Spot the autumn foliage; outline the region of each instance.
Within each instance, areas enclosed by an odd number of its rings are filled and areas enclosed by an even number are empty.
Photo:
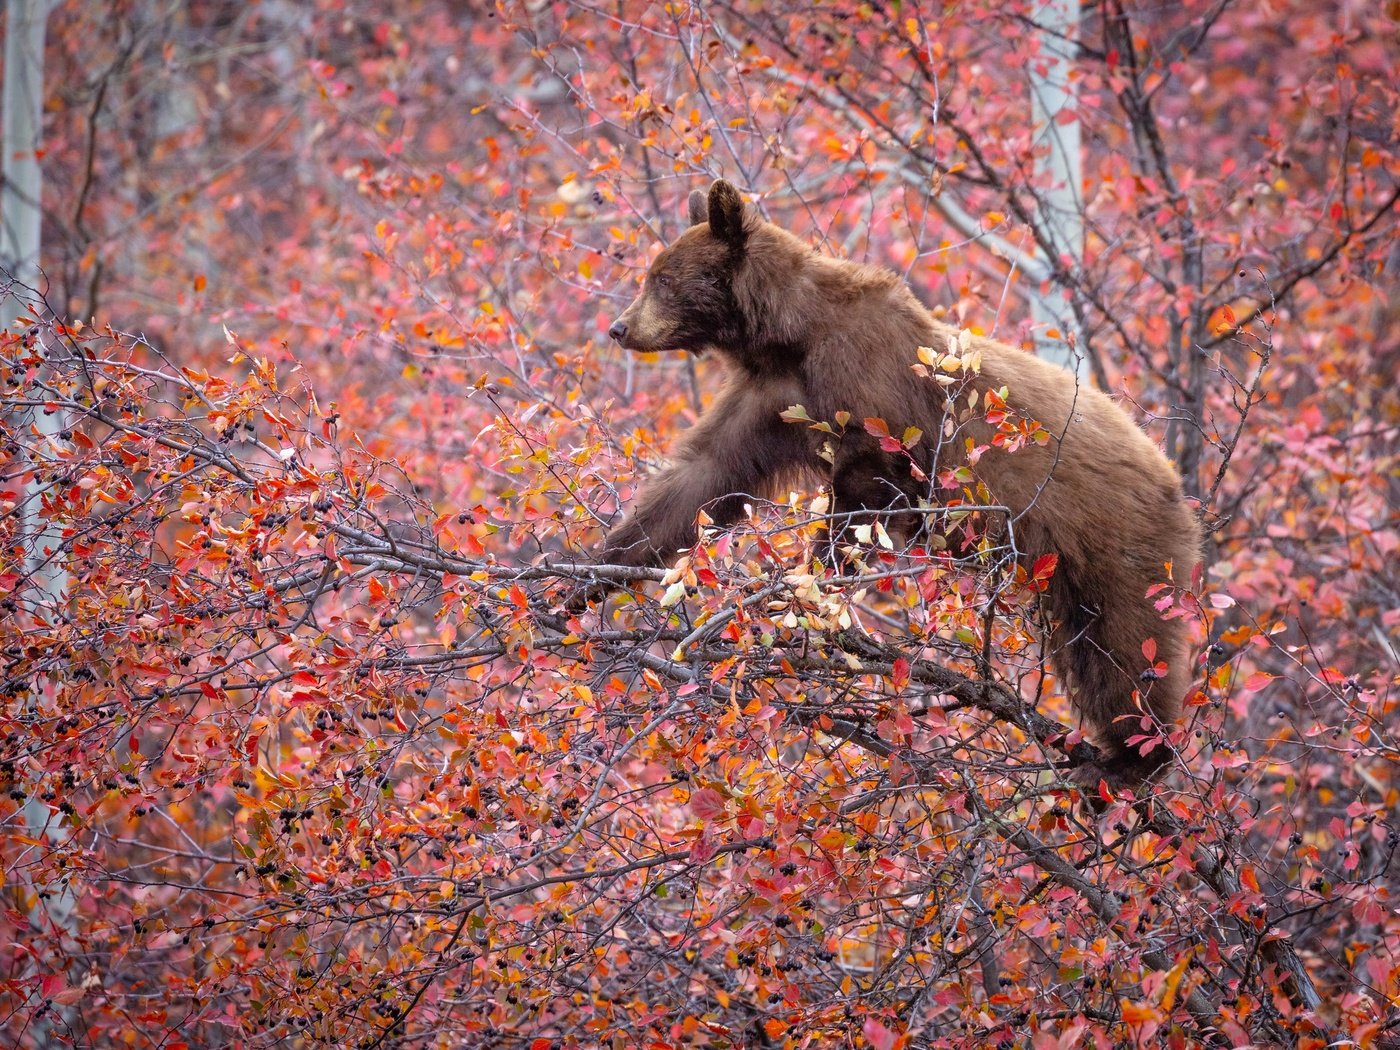
[[[197,0],[173,6],[61,3],[50,17],[47,58],[43,280],[0,342],[0,606],[0,1044],[20,1046],[640,1047],[1396,1045],[1400,1038],[1400,593],[1397,574],[1400,323],[1394,293],[1400,176],[1393,6],[1350,2],[1085,4],[1074,81],[1083,140],[1084,258],[1049,252],[1026,85],[1045,62],[1038,3],[461,4]],[[1142,740],[1173,755],[1150,799],[1082,798],[1060,774],[1087,753],[1044,656],[1037,600],[1055,563],[1018,566],[975,509],[946,523],[964,542],[887,553],[872,529],[865,572],[841,576],[821,560],[823,494],[802,490],[701,543],[674,571],[628,571],[629,593],[578,617],[560,608],[608,523],[714,387],[714,363],[625,357],[604,336],[653,255],[684,223],[684,194],[721,174],[822,251],[894,267],[950,322],[1012,342],[1073,343],[1089,381],[1118,394],[1179,465],[1209,533],[1202,571],[1154,597],[1197,632],[1197,687],[1182,725]],[[1033,330],[1023,260],[1049,256],[1045,287],[1070,307],[1074,331]],[[977,406],[1009,447],[1037,439],[1037,425],[994,402]],[[898,421],[857,421],[899,447]]]

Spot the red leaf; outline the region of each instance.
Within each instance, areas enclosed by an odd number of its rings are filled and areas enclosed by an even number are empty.
[[[896,690],[901,690],[910,682],[910,661],[903,657],[898,657],[893,664],[891,674],[891,683]]]
[[[1033,564],[1028,582],[1029,588],[1034,591],[1045,591],[1050,580],[1053,576],[1058,564],[1058,556],[1052,553],[1039,557]]]
[[[712,820],[724,813],[725,809],[725,800],[719,792],[711,788],[702,788],[691,795],[690,803],[692,811],[701,819],[707,821]]]
[[[688,858],[692,864],[705,864],[715,856],[716,850],[716,844],[713,838],[708,835],[701,835],[693,844]]]

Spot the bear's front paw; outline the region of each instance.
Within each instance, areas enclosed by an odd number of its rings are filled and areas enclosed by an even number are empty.
[[[1096,813],[1101,813],[1113,802],[1118,800],[1126,793],[1137,799],[1143,798],[1149,789],[1153,774],[1159,765],[1129,760],[1086,762],[1067,771],[1066,777],[1080,792]]]
[[[576,615],[586,610],[589,605],[602,600],[614,589],[614,585],[605,581],[594,581],[589,583],[576,585],[566,592],[560,604],[571,615]]]

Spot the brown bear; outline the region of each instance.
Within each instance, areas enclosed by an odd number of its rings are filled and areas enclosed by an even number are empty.
[[[1010,452],[991,446],[970,463],[968,445],[989,445],[993,431],[985,419],[964,420],[953,441],[943,440],[949,405],[942,385],[915,370],[920,347],[944,350],[960,332],[932,317],[898,276],[883,268],[830,258],[745,208],[735,187],[721,180],[689,197],[691,227],[656,257],[635,300],[608,330],[611,337],[631,352],[716,350],[731,366],[723,391],[678,443],[672,464],[644,485],[635,508],[606,538],[600,563],[660,567],[696,541],[696,517],[702,507],[719,526],[739,520],[744,504],[806,474],[829,482],[840,547],[856,523],[879,514],[891,533],[906,542],[930,515],[912,512],[949,498],[937,479],[951,466],[968,466],[994,500],[1011,510],[1005,532],[1026,564],[1050,553],[1058,558],[1046,595],[1056,664],[1068,678],[1077,708],[1105,763],[1074,771],[1081,785],[1132,786],[1152,775],[1167,757],[1163,746],[1142,757],[1126,740],[1144,731],[1143,711],[1164,726],[1177,720],[1191,676],[1182,621],[1161,619],[1147,593],[1171,575],[1184,582],[1199,558],[1199,530],[1176,469],[1115,402],[1067,372],[1017,349],[983,337],[962,344],[980,358],[980,370],[963,378],[982,395],[1006,388],[1009,409],[1042,425],[1050,437]],[[902,455],[858,423],[868,417],[880,418],[896,436],[915,426],[924,436]],[[857,423],[832,436],[783,417],[796,404],[813,420],[835,420],[842,411]],[[574,609],[609,586],[604,582],[570,601]],[[1143,654],[1146,640],[1155,639],[1155,661]]]

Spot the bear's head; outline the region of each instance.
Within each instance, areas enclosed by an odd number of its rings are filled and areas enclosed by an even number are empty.
[[[727,182],[717,179],[706,194],[696,189],[689,197],[690,227],[655,258],[640,293],[609,328],[609,335],[624,348],[636,352],[685,350],[697,353],[713,348],[733,354],[740,353],[747,342],[745,315],[735,299],[734,281],[744,262],[748,238],[761,223],[746,210],[737,190]]]

